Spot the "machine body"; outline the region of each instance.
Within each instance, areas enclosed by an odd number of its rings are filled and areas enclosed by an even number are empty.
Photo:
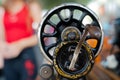
[[[51,74],[53,76],[55,76],[56,80],[78,80],[86,76],[91,70],[94,64],[94,60],[98,54],[101,49],[103,42],[103,31],[98,17],[88,8],[80,4],[72,3],[65,3],[67,4],[63,4],[52,9],[45,15],[42,21],[39,26],[38,35],[39,45],[42,53],[47,60],[49,64],[52,67],[48,68],[47,66],[48,70],[48,71],[46,69],[46,64],[43,69],[43,67],[40,68],[45,70],[42,71],[45,72],[46,75],[48,74],[47,72],[52,71],[54,73],[49,73],[50,77],[46,76],[48,77],[44,76],[49,80],[51,78]]]

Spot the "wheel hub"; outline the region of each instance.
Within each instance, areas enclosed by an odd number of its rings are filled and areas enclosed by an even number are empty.
[[[61,37],[62,41],[66,41],[75,40],[79,40],[81,36],[81,32],[79,31],[80,30],[75,27],[66,27],[62,32]]]

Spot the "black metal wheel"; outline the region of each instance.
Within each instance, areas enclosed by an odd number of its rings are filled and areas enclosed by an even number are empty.
[[[72,59],[75,48],[78,43],[79,42],[69,41],[71,42],[67,41],[69,42],[63,42],[56,47],[53,61],[54,65],[55,68],[59,75],[68,79],[72,79],[73,80],[81,78],[88,74],[90,70],[91,70],[94,63],[94,55],[91,49],[88,45],[84,43],[82,45],[82,49],[81,47],[80,52],[78,58],[76,62],[73,70],[70,70],[69,67],[70,64]]]
[[[101,25],[100,25],[98,17],[94,14],[91,10],[84,6],[79,4],[69,3],[65,4],[63,4],[54,8],[49,11],[48,12],[44,17],[40,25],[39,26],[38,36],[39,38],[39,43],[41,51],[45,57],[46,58],[51,62],[53,62],[53,56],[55,48],[61,43],[65,41],[79,41],[84,29],[87,24],[90,24],[94,26],[99,27],[102,33],[102,36],[98,38],[93,37],[88,34],[85,41],[90,46],[92,51],[95,56],[97,56],[101,48],[103,40],[103,34]],[[95,41],[95,45],[94,46],[89,43],[94,43]],[[91,40],[90,42],[88,41]]]

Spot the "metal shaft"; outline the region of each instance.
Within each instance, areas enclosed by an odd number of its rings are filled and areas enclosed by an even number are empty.
[[[82,44],[85,39],[87,34],[88,34],[88,31],[85,29],[83,32],[83,34],[78,44],[75,49],[72,60],[70,64],[69,69],[72,70],[74,69],[74,65],[75,65],[77,59],[80,52],[80,48],[82,47]]]

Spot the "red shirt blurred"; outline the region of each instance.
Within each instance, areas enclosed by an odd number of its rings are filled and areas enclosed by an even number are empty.
[[[24,8],[16,14],[10,14],[9,12],[5,12],[4,19],[4,23],[5,29],[6,39],[9,43],[14,41],[18,41],[17,40],[31,36],[33,34],[32,25],[32,20],[29,14],[29,10],[27,6],[24,6]]]

